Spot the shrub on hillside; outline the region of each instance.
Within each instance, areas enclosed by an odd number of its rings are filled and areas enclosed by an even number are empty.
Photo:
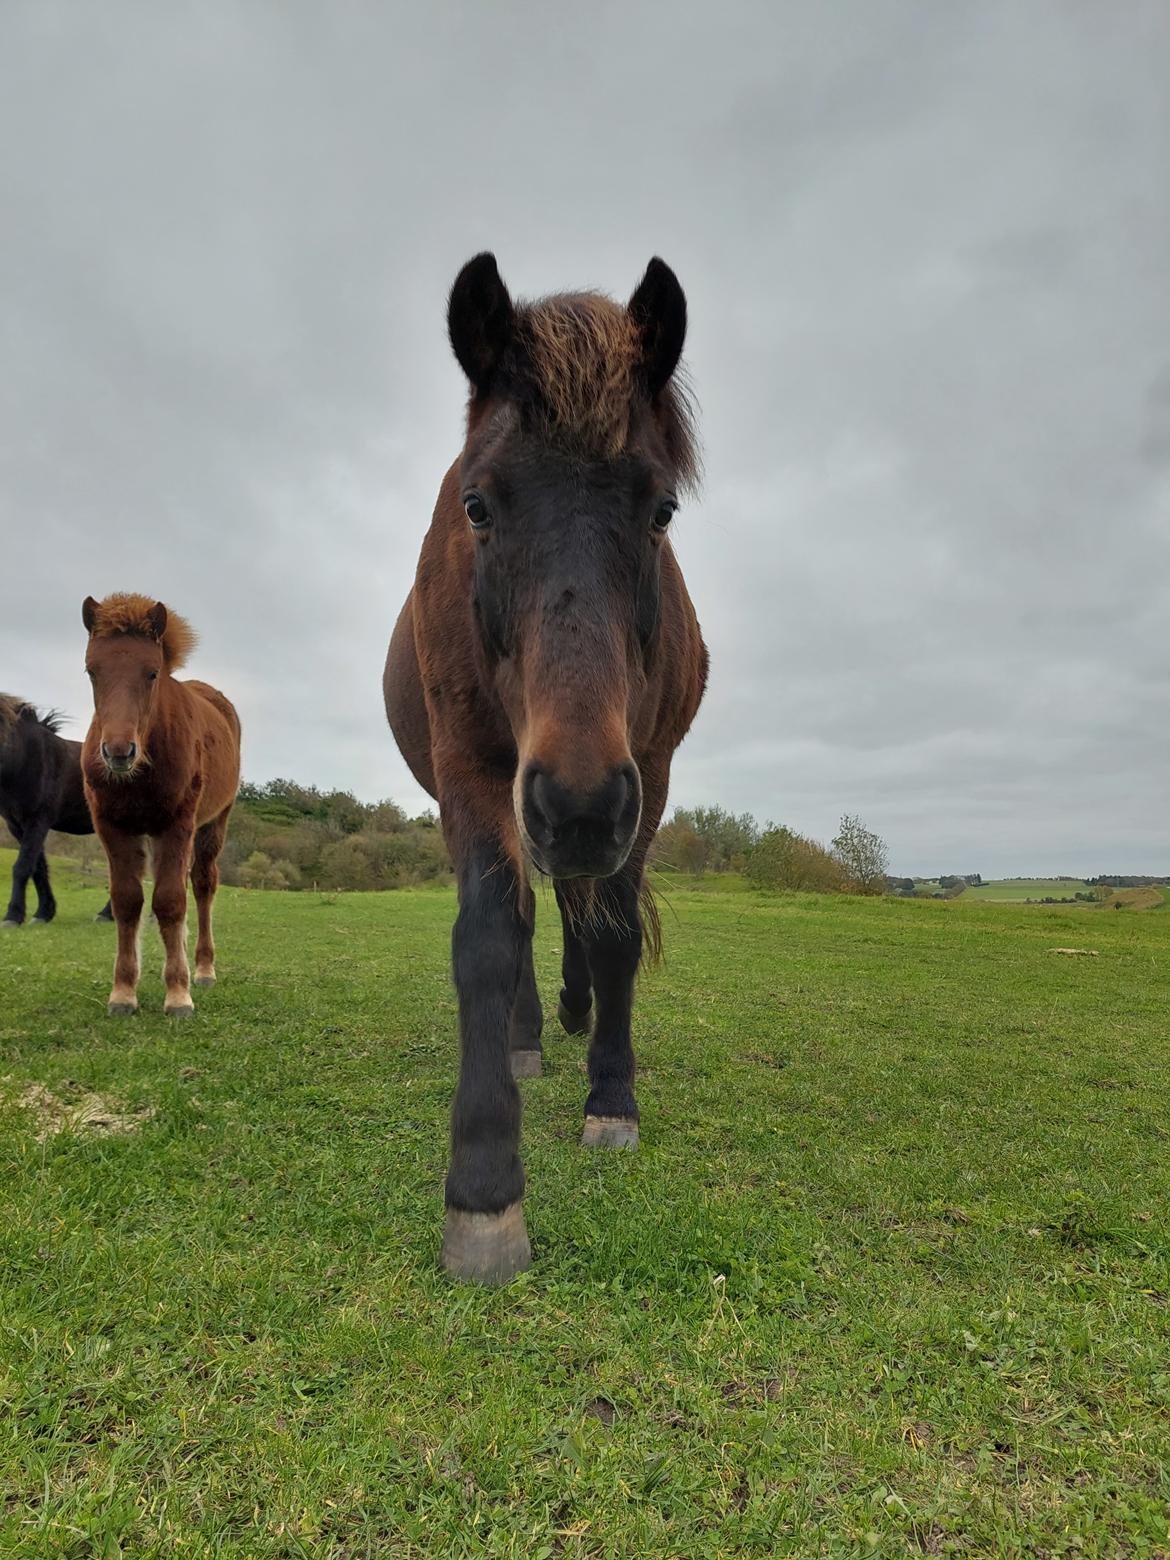
[[[841,817],[838,833],[832,843],[832,854],[840,865],[853,892],[876,895],[884,892],[888,868],[888,853],[885,843],[877,834],[865,827],[861,819],[855,815],[846,814]],[[967,886],[959,880],[958,893]]]
[[[237,871],[236,880],[239,886],[272,890],[284,890],[301,887],[300,873],[292,863],[286,860],[274,861],[262,851],[254,851]]]
[[[263,786],[247,783],[241,787],[221,861],[223,882],[240,886],[307,887],[348,890],[391,888],[448,877],[451,868],[438,822],[430,813],[412,820],[391,800],[366,805],[345,791],[324,792],[286,780],[275,780]],[[261,882],[265,875],[276,872],[283,881]]]
[[[760,828],[750,813],[735,815],[716,805],[691,809],[676,809],[671,820],[660,828],[650,850],[650,865],[660,870],[673,870],[698,875],[705,872],[723,872],[741,870],[748,854],[760,838]]]
[[[846,892],[849,888],[849,880],[840,862],[820,844],[786,827],[773,827],[764,833],[747,858],[744,873],[753,885],[762,889],[825,892]]]

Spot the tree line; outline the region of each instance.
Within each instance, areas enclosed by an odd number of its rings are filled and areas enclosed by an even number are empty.
[[[371,890],[397,888],[450,879],[451,866],[436,815],[427,812],[412,819],[392,800],[364,804],[346,790],[323,791],[282,778],[260,785],[245,782],[240,790],[220,864],[223,881],[231,885],[272,889]]]
[[[671,819],[660,828],[650,852],[650,866],[659,871],[700,875],[705,873],[740,872],[757,888],[864,894],[882,894],[887,887],[888,851],[884,841],[855,815],[845,814],[829,847],[787,826],[770,823],[761,827],[750,813],[733,814],[718,806],[675,810]]]
[[[222,882],[232,886],[282,890],[352,891],[390,889],[451,880],[452,869],[437,816],[430,812],[411,818],[392,800],[364,803],[345,790],[324,791],[283,778],[241,785],[220,864]],[[854,815],[845,815],[828,847],[786,826],[758,823],[750,813],[735,814],[717,806],[677,809],[659,831],[648,858],[652,872],[690,875],[740,873],[758,888],[850,893],[882,893],[887,887],[887,851],[884,842]],[[105,873],[104,853],[96,838],[55,835],[50,842],[52,853],[76,858],[84,876],[98,882]]]

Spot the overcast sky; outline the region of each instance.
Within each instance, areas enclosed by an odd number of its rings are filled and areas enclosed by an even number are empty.
[[[898,871],[1164,871],[1170,864],[1170,7],[1161,0],[1005,3],[511,4],[72,4],[4,2],[0,19],[0,688],[87,716],[81,598],[127,588],[157,595],[190,618],[203,638],[191,672],[222,686],[241,708],[248,778],[284,776],[423,806],[383,722],[379,672],[442,474],[460,446],[465,387],[445,341],[445,293],[463,260],[488,247],[517,295],[594,285],[626,298],[654,252],[674,266],[690,299],[689,367],[702,410],[706,487],[677,519],[676,543],[713,657],[705,708],[674,766],[673,804],[722,803],[828,838],[841,811],[856,811],[887,838]]]

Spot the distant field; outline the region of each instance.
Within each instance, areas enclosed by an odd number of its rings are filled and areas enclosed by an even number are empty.
[[[446,888],[332,896],[226,890],[219,901],[220,982],[183,1024],[163,1020],[158,933],[146,929],[142,1012],[130,1021],[105,1017],[114,934],[92,920],[103,891],[60,872],[58,922],[0,936],[0,1555],[60,1560],[192,1556],[318,1560],[599,1557],[1166,1556],[1170,1515],[1170,918],[979,903],[757,894],[669,885],[665,966],[642,977],[636,1020],[644,1135],[638,1155],[585,1153],[576,1144],[585,1089],[582,1043],[546,1026],[546,1076],[523,1085],[533,1269],[501,1293],[453,1288],[437,1270],[447,1118],[456,1062],[455,1004],[448,971],[453,895]],[[559,956],[551,897],[540,895],[536,967],[547,1009],[555,1010]]]
[[[963,899],[1016,902],[1047,897],[1072,897],[1075,893],[1091,891],[1084,881],[1057,880],[1002,880],[988,882],[965,889]]]

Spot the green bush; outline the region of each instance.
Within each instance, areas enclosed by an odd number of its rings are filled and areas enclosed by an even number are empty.
[[[773,890],[799,890],[819,892],[849,892],[851,882],[840,862],[820,844],[783,825],[766,831],[747,858],[744,871],[748,879],[757,888]]]

